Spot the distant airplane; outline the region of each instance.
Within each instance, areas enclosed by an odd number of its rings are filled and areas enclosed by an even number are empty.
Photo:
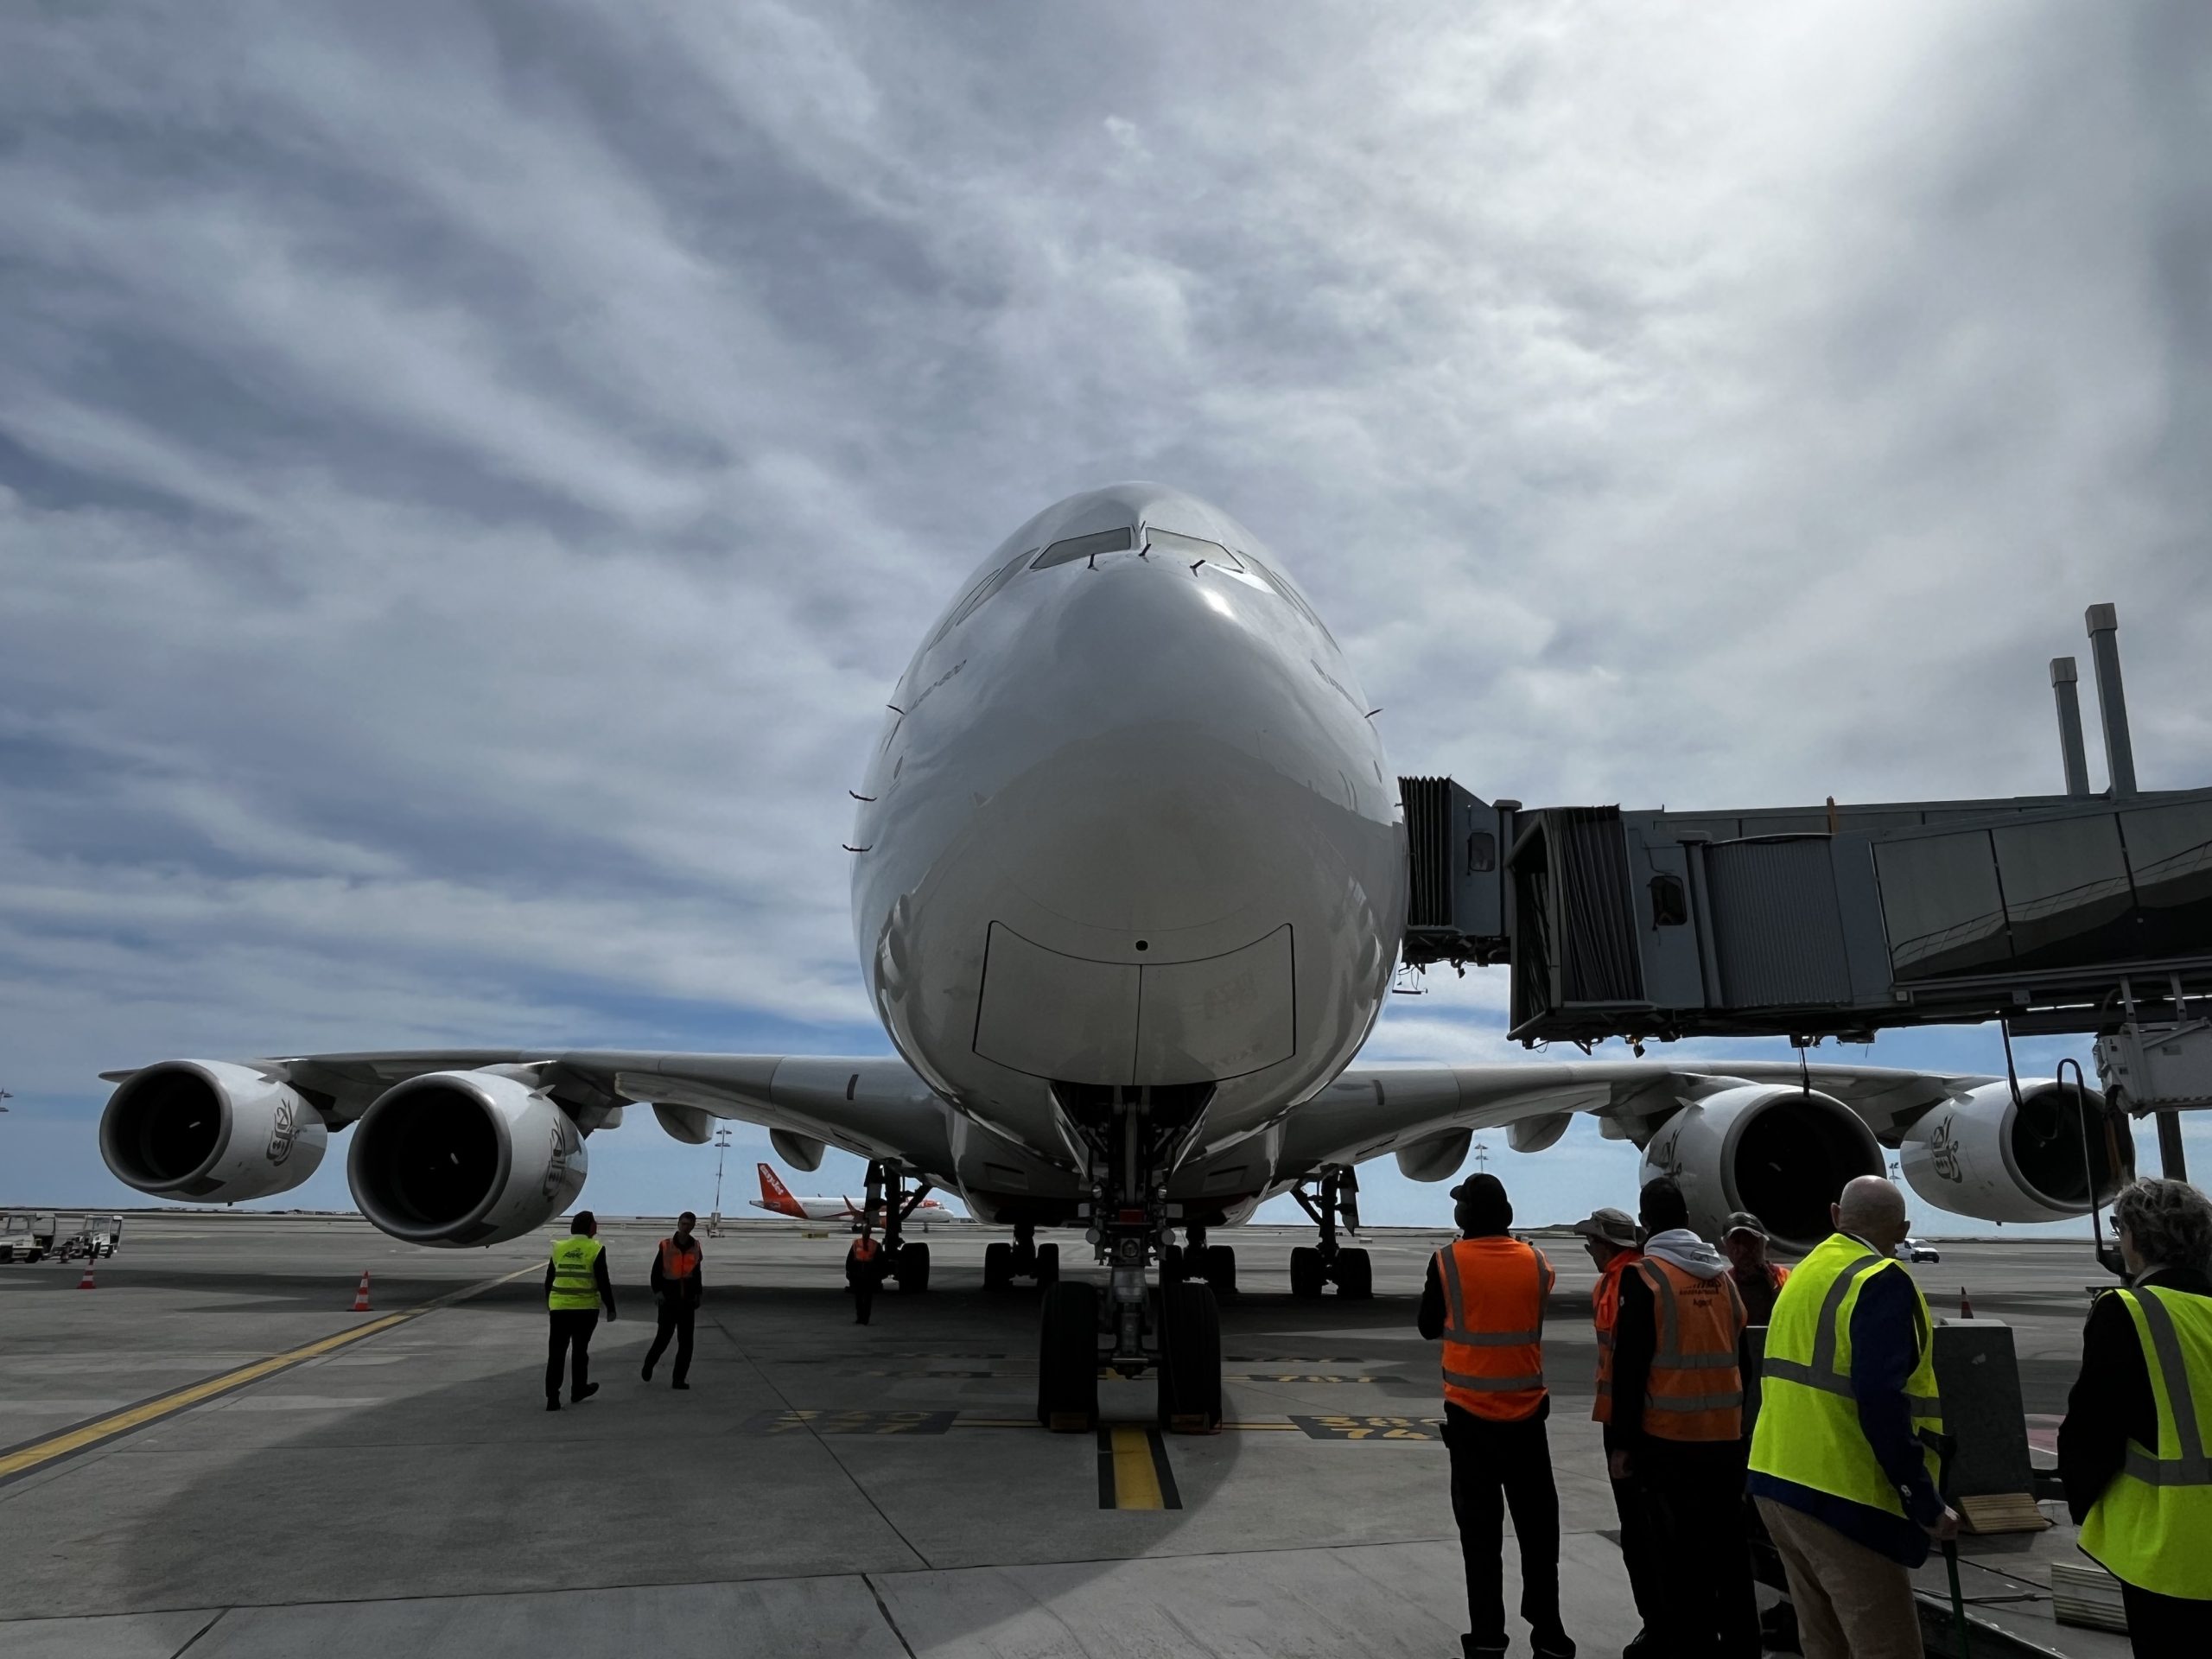
[[[757,1164],[762,1196],[749,1202],[753,1206],[782,1217],[807,1221],[844,1221],[857,1224],[862,1217],[862,1206],[848,1197],[796,1196],[790,1192],[767,1163]],[[925,1197],[914,1208],[910,1221],[922,1224],[950,1217],[950,1213],[938,1200]],[[875,1219],[879,1226],[883,1219],[880,1211]]]

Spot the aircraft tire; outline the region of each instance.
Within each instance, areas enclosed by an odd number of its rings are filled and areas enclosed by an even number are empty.
[[[930,1268],[930,1251],[926,1243],[913,1243],[902,1245],[898,1260],[897,1275],[901,1293],[918,1294],[927,1291]]]
[[[1056,1433],[1093,1432],[1097,1424],[1097,1287],[1084,1281],[1055,1281],[1046,1286],[1040,1329],[1037,1417],[1041,1425]]]
[[[1218,1299],[1234,1295],[1237,1290],[1235,1247],[1224,1245],[1209,1246],[1205,1253],[1203,1275]]]
[[[1289,1264],[1291,1291],[1294,1297],[1306,1300],[1317,1298],[1321,1294],[1325,1280],[1325,1269],[1319,1250],[1312,1246],[1299,1246],[1292,1249]]]
[[[1160,1355],[1158,1369],[1160,1426],[1173,1432],[1192,1433],[1217,1432],[1222,1419],[1220,1323],[1217,1303],[1211,1286],[1202,1281],[1166,1281],[1160,1287]]]
[[[1000,1291],[1009,1287],[1012,1282],[1013,1247],[1008,1242],[998,1241],[987,1245],[983,1263],[983,1283],[987,1291]]]
[[[1334,1275],[1340,1298],[1368,1300],[1372,1298],[1371,1260],[1366,1249],[1346,1249],[1339,1251],[1334,1263]]]
[[[1039,1287],[1048,1288],[1059,1281],[1059,1246],[1056,1243],[1047,1243],[1038,1247],[1036,1252],[1035,1276]]]

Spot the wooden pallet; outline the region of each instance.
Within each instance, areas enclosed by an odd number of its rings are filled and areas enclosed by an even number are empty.
[[[1967,1531],[1979,1535],[2024,1533],[2044,1530],[2054,1524],[2041,1511],[2034,1497],[2026,1492],[1973,1496],[1961,1498],[1957,1503]]]

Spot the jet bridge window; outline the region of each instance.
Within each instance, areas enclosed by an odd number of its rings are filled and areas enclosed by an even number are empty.
[[[1128,550],[1133,545],[1132,531],[1127,526],[1058,541],[1047,546],[1028,568],[1040,570],[1072,562],[1086,560],[1098,554]]]
[[[1144,531],[1148,549],[1165,556],[1180,557],[1185,563],[1209,563],[1242,572],[1243,566],[1234,552],[1216,542],[1148,525]]]

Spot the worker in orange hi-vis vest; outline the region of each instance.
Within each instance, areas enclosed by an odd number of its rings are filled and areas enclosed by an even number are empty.
[[[1545,1424],[1550,1405],[1542,1368],[1541,1331],[1545,1303],[1555,1278],[1541,1252],[1509,1235],[1513,1210],[1499,1179],[1480,1173],[1452,1189],[1459,1237],[1436,1253],[1430,1264],[1418,1315],[1418,1329],[1425,1339],[1440,1341],[1452,1492],[1466,1580],[1471,1630],[1461,1640],[1467,1659],[1503,1656],[1508,1645],[1503,1594],[1503,1515],[1510,1508],[1520,1554],[1522,1590],[1520,1607],[1536,1659],[1572,1659],[1576,1650],[1560,1623],[1559,1581],[1560,1514]]]
[[[1592,1291],[1592,1317],[1599,1351],[1592,1418],[1604,1426],[1604,1448],[1609,1455],[1616,1447],[1611,1404],[1615,1332],[1622,1279],[1644,1260],[1641,1248],[1642,1234],[1634,1217],[1620,1209],[1600,1208],[1574,1227],[1599,1274]],[[1632,1475],[1611,1481],[1620,1531],[1620,1547],[1634,1604],[1644,1628],[1623,1649],[1624,1659],[1650,1659],[1656,1651],[1648,1635],[1657,1623],[1656,1609],[1667,1591],[1659,1579],[1647,1506]]]
[[[1659,1574],[1667,1587],[1651,1628],[1652,1646],[1660,1653],[1713,1654],[1722,1659],[1755,1659],[1763,1650],[1741,1499],[1745,1477],[1739,1343],[1747,1321],[1745,1303],[1725,1257],[1689,1229],[1688,1206],[1679,1185],[1662,1176],[1644,1185],[1639,1198],[1646,1258],[1623,1280],[1615,1334],[1611,1473],[1635,1479],[1649,1510]]]
[[[855,1238],[845,1262],[849,1289],[855,1298],[856,1325],[870,1324],[874,1295],[883,1277],[883,1251],[864,1222],[861,1232]]]

